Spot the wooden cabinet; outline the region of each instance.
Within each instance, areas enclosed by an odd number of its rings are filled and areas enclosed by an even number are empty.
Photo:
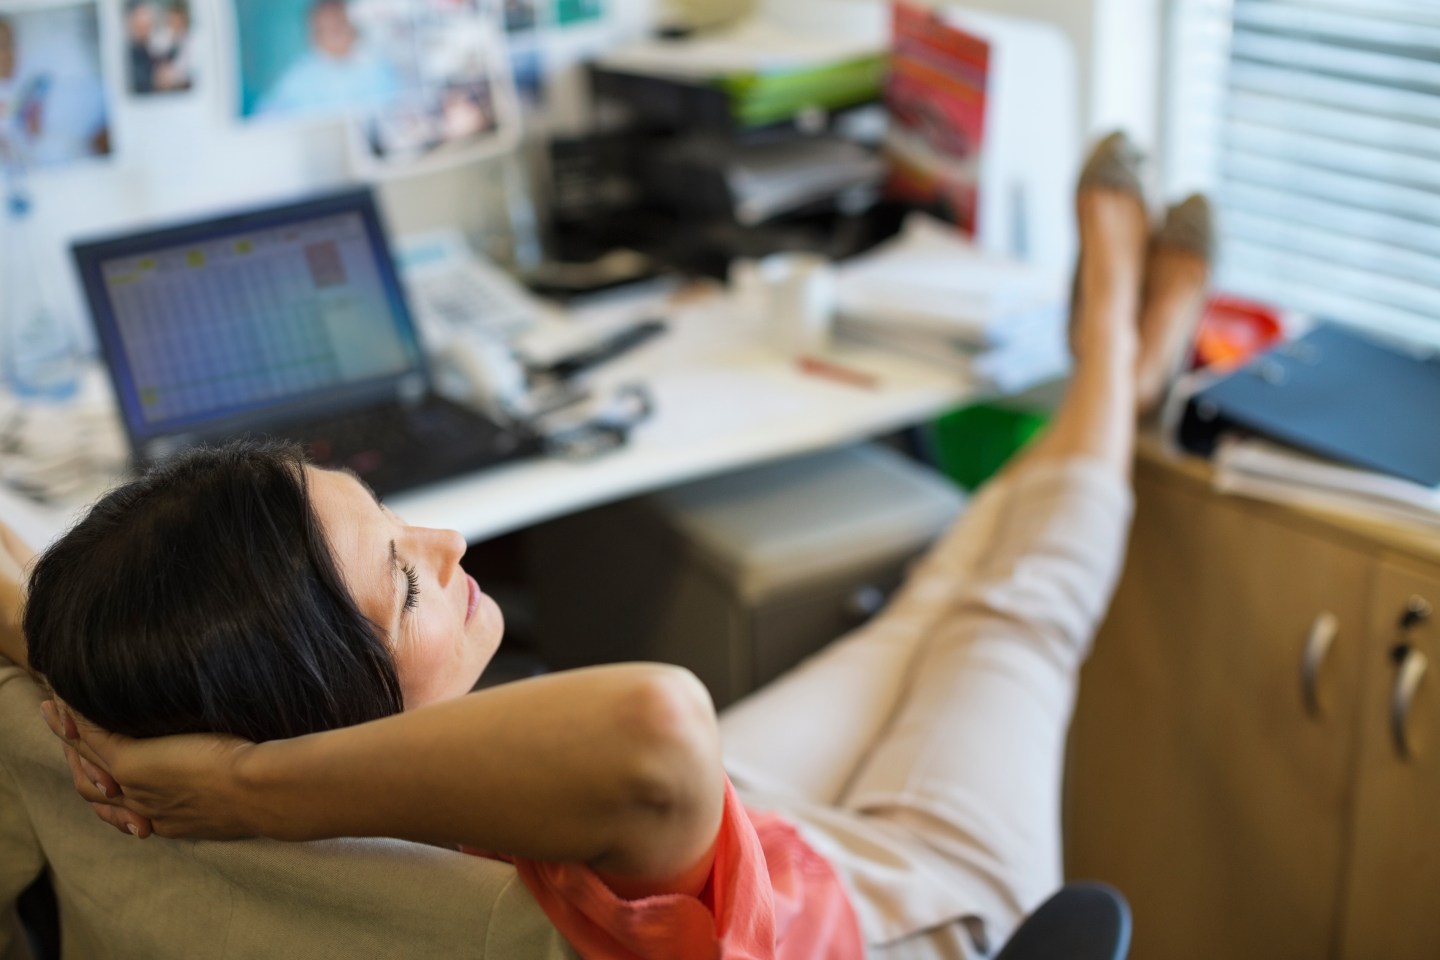
[[[1440,676],[1431,675],[1440,667],[1440,628],[1433,611],[1440,610],[1440,569],[1390,561],[1380,567],[1375,581],[1369,629],[1376,653],[1364,683],[1356,774],[1351,850],[1341,928],[1344,958],[1429,959],[1440,957]]]
[[[1440,546],[1410,539],[1401,544],[1367,529],[1210,492],[1203,467],[1151,454],[1137,468],[1137,514],[1126,572],[1081,683],[1070,747],[1065,803],[1068,875],[1107,880],[1126,892],[1136,913],[1133,956],[1139,960],[1229,957],[1304,958],[1440,957],[1440,911],[1432,907],[1440,886],[1440,678],[1416,676],[1440,668],[1440,625],[1420,618],[1400,638],[1400,617],[1414,597],[1440,606]],[[1397,754],[1392,703],[1401,670],[1409,676],[1406,729],[1412,757]]]

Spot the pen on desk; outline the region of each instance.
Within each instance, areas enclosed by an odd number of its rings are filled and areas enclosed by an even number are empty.
[[[863,389],[877,389],[880,385],[879,378],[871,374],[816,357],[807,355],[797,358],[797,366],[803,373],[832,380],[841,383]]]

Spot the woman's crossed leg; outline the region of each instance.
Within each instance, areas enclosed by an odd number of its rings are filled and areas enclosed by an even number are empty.
[[[1046,433],[976,497],[964,517],[935,545],[882,616],[725,713],[721,721],[727,768],[739,786],[826,828],[847,815],[881,831],[875,837],[916,841],[917,871],[949,887],[956,910],[968,896],[974,916],[988,920],[993,944],[1058,886],[1061,875],[1059,804],[1064,748],[1078,673],[1122,565],[1131,509],[1129,482],[1139,383],[1154,381],[1156,364],[1170,367],[1186,339],[1176,328],[1192,323],[1207,278],[1204,256],[1149,243],[1147,215],[1137,187],[1086,175],[1077,200],[1082,252],[1071,336],[1076,363],[1067,396]],[[920,929],[944,910],[935,904],[915,906],[917,885],[901,864],[882,872],[858,867],[851,875],[872,942]],[[987,940],[977,923],[970,925],[970,939]],[[830,855],[843,863],[846,853],[831,846]],[[886,874],[899,879],[886,891]]]

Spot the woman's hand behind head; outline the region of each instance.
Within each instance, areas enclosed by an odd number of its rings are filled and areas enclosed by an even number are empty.
[[[224,840],[256,836],[258,832],[239,799],[239,763],[253,744],[236,737],[213,735],[186,735],[139,740],[112,734],[77,718],[59,701],[48,701],[41,707],[52,731],[63,740],[77,792],[94,807],[99,818],[121,830],[143,838],[153,832],[161,837]]]

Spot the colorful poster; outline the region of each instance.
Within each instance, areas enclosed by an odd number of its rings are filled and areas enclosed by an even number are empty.
[[[147,95],[189,91],[194,85],[195,58],[191,4],[188,0],[128,0],[124,14],[124,58],[128,86],[133,95]]]
[[[0,162],[17,162],[36,167],[53,167],[111,153],[109,123],[101,63],[97,3],[56,2],[52,3],[0,4]]]
[[[971,237],[976,234],[981,151],[983,146],[991,49],[985,41],[947,24],[934,11],[901,0],[894,5],[894,50],[885,99],[892,119],[885,149],[890,166],[888,192],[892,197],[930,212],[954,224]]]

